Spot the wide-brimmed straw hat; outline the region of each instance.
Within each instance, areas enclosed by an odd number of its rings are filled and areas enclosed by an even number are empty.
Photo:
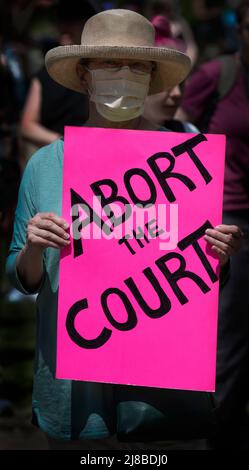
[[[155,30],[153,26],[144,16],[132,11],[121,9],[113,9],[98,13],[90,18],[85,24],[82,33],[80,45],[69,45],[56,47],[47,52],[45,59],[46,68],[50,76],[58,83],[72,90],[84,93],[81,83],[76,71],[76,64],[82,59],[106,59],[110,58],[115,59],[123,59],[144,60],[153,61],[157,63],[155,74],[150,87],[149,94],[158,93],[175,86],[184,80],[190,71],[191,63],[188,56],[176,50],[168,48],[155,46]]]

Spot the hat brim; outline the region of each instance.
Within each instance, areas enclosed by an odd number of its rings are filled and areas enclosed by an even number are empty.
[[[150,87],[149,94],[155,94],[174,87],[183,81],[187,76],[191,68],[191,62],[188,56],[181,52],[176,50],[162,47],[116,46],[106,45],[102,46],[80,45],[69,45],[67,46],[59,46],[48,51],[45,57],[45,65],[50,76],[57,82],[65,87],[78,92],[84,93],[83,89],[76,71],[76,65],[81,58],[97,58],[130,59],[147,60],[157,62],[157,67]]]

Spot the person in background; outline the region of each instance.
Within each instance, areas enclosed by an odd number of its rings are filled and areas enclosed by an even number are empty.
[[[185,45],[183,40],[179,38],[174,38],[172,32],[171,24],[169,18],[165,15],[156,15],[151,19],[151,23],[152,23],[155,29],[155,44],[159,47],[166,47],[176,49],[182,52],[186,51],[185,50]]]
[[[145,118],[154,123],[163,126],[172,131],[179,132],[199,132],[195,126],[189,122],[185,122],[175,119],[175,115],[179,107],[181,102],[184,83],[181,83],[172,89],[163,91],[159,93],[147,96],[145,101],[144,112]],[[155,46],[171,48],[182,51],[183,46],[182,42],[174,39],[170,27],[170,23],[167,17],[158,15],[150,20],[155,29]]]
[[[19,109],[17,96],[15,92],[15,87],[16,83],[11,70],[8,59],[6,57],[5,50],[0,46],[0,85],[1,89],[0,98],[0,242],[1,249],[0,258],[0,295],[6,293],[7,287],[6,280],[3,275],[4,267],[4,256],[7,252],[7,249],[11,240],[11,236],[13,228],[14,213],[17,200],[18,188],[20,180],[19,155],[19,140],[17,134],[17,123],[19,115]],[[0,38],[1,44],[4,38]]]
[[[187,120],[202,128],[202,132],[225,134],[227,138],[224,189],[223,223],[228,224],[232,221],[240,226],[246,236],[242,249],[231,261],[231,271],[229,280],[220,296],[216,396],[220,405],[221,428],[214,443],[214,447],[229,448],[243,447],[245,438],[244,429],[248,429],[248,420],[246,409],[249,398],[249,326],[248,303],[249,268],[249,0],[243,0],[239,5],[237,11],[238,25],[241,47],[239,52],[224,58],[219,58],[203,64],[187,81],[181,107],[177,114],[178,119]]]
[[[165,16],[169,21],[171,34],[174,40],[180,45],[180,49],[189,56],[193,67],[197,61],[198,57],[198,48],[196,43],[190,26],[185,18],[181,14],[180,3],[173,0],[155,0],[148,3],[147,14],[148,19],[154,18],[155,23],[154,26],[157,26],[157,31],[162,33],[163,37],[165,34],[165,26],[163,22],[160,18],[155,20],[156,16],[160,17]]]
[[[22,137],[25,157],[24,165],[26,164],[29,157],[40,147],[48,144],[59,138],[64,132],[64,125],[78,126],[83,124],[88,119],[88,109],[89,105],[87,96],[65,88],[61,86],[50,78],[44,65],[40,71],[35,74],[31,82],[26,102],[23,110],[20,128]],[[96,13],[92,5],[87,2],[83,4],[75,3],[75,8],[72,7],[72,2],[61,1],[57,11],[57,22],[59,37],[59,45],[64,46],[80,42],[82,23]]]
[[[173,132],[183,132],[198,133],[199,131],[197,127],[191,123],[186,121],[185,122],[175,119],[175,115],[181,103],[183,86],[182,84],[172,88],[174,89],[164,91],[160,93],[148,96],[145,101],[144,112],[144,117],[155,124],[157,124],[165,127]]]

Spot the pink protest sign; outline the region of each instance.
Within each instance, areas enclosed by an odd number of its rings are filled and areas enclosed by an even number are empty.
[[[219,273],[218,260],[203,238],[206,228],[221,224],[225,144],[225,136],[144,131],[65,127],[63,197],[62,215],[71,225],[71,245],[62,251],[60,263],[56,378],[190,390],[213,391],[215,387],[215,375]]]

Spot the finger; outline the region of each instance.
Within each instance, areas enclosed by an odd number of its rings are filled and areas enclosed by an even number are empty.
[[[225,254],[222,250],[215,246],[212,246],[211,249],[218,255],[220,259],[221,265],[225,264],[228,261],[229,257],[229,256]]]
[[[32,234],[30,238],[29,236],[29,242],[33,243],[32,244],[32,245],[41,247],[46,248],[51,247],[55,248],[60,249],[63,247],[49,240],[47,240],[35,235],[36,234]]]
[[[223,233],[228,234],[230,233],[231,234],[236,238],[240,238],[244,235],[240,228],[239,227],[235,225],[230,225],[222,224],[217,226],[216,225],[215,229],[218,230]]]
[[[32,233],[36,236],[42,239],[50,241],[60,246],[67,246],[70,244],[70,240],[66,240],[63,238],[49,231],[41,229],[37,227],[33,227],[32,229]]]
[[[42,219],[46,219],[51,220],[57,224],[58,225],[66,229],[67,227],[68,229],[69,225],[66,220],[61,217],[58,216],[58,215],[51,212],[41,212],[43,213],[38,213],[37,216],[38,216]]]
[[[222,250],[216,246],[214,245],[212,245],[211,248],[212,250],[219,254],[219,256],[227,257],[226,253]]]
[[[204,237],[207,242],[212,245],[213,245],[221,250],[226,254],[229,255],[233,254],[233,248],[229,245],[212,237],[208,236],[210,235],[205,235]]]
[[[52,232],[58,236],[63,238],[65,239],[69,239],[70,235],[60,226],[56,224],[53,220],[43,219],[38,219],[36,223],[35,222],[35,226],[46,231]]]
[[[235,241],[232,234],[231,233],[227,234],[217,231],[219,230],[213,229],[208,229],[204,232],[208,235],[216,239],[221,241],[221,242],[229,244],[230,246],[234,248],[235,244]]]

